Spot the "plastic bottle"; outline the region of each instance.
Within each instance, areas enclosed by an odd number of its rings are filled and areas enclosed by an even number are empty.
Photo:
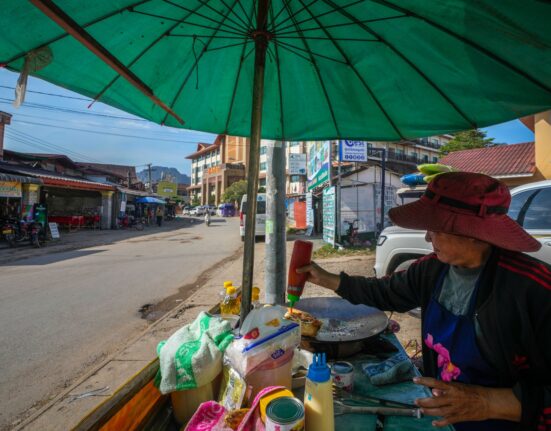
[[[297,274],[296,269],[311,263],[311,258],[313,246],[313,243],[309,241],[296,240],[294,244],[292,255],[289,267],[287,294],[287,298],[291,308],[301,297],[307,278],[307,274]]]
[[[260,299],[260,289],[257,287],[253,287],[252,290],[252,301],[251,301],[253,309],[256,309],[261,308]]]
[[[334,416],[332,386],[331,369],[327,366],[325,353],[318,354],[314,355],[313,362],[310,364],[306,378],[304,399],[306,431],[334,431]]]
[[[232,285],[228,285],[226,288],[226,293],[220,307],[221,314],[224,315],[230,314],[239,315],[240,311],[240,305],[237,294],[236,288]]]

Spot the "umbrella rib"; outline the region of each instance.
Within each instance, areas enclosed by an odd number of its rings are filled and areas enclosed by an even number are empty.
[[[314,67],[324,94],[325,99],[331,114],[332,119],[337,135],[337,137],[341,137],[340,131],[337,123],[333,107],[329,98],[325,84],[323,81],[319,68],[312,53],[309,48],[308,42],[303,39],[302,41],[305,47],[309,52],[311,61]],[[287,0],[282,0],[289,13],[292,11],[288,5]],[[300,28],[296,24],[295,26],[300,36],[301,34]],[[292,18],[293,23],[296,21]]]
[[[281,22],[277,23],[272,20],[272,24],[273,26],[271,30],[271,32],[276,32],[280,26],[292,19],[298,14],[304,10],[306,10],[305,9],[304,5],[301,9],[299,9],[291,14],[281,21]],[[312,0],[309,4],[309,6],[313,4],[319,0]],[[290,24],[291,28],[294,24]],[[362,1],[364,0],[359,0]]]
[[[380,4],[381,4],[398,11],[405,13],[414,18],[421,20],[456,39],[470,46],[519,75],[531,82],[535,85],[551,93],[551,88],[530,75],[489,50],[469,39],[456,33],[445,27],[427,18],[410,11],[404,9],[390,2],[383,0],[370,0]]]
[[[307,12],[312,16],[316,23],[320,28],[327,36],[335,47],[339,52],[344,59],[346,63],[351,69],[367,91],[371,96],[373,100],[376,104],[387,120],[394,130],[401,139],[405,139],[404,136],[376,96],[371,88],[364,79],[356,68],[352,63],[344,51],[340,44],[335,41],[329,31],[324,28],[318,20],[312,13],[309,8],[306,8]],[[302,4],[304,0],[298,0]]]
[[[278,79],[278,89],[280,101],[280,115],[281,135],[282,141],[285,141],[284,112],[283,114],[283,97],[282,93],[283,91],[281,83],[281,72],[278,45],[274,44],[275,57]],[[273,3],[270,3],[270,13],[272,17],[272,22],[274,22],[273,13]]]
[[[324,25],[325,28],[334,28],[339,27],[356,25],[360,23],[364,24],[367,23],[376,22],[394,19],[403,18],[408,16],[404,15],[400,15],[398,16],[394,16],[382,18],[378,18],[363,20],[357,22],[347,22],[329,25]],[[309,31],[320,31],[319,27],[312,27],[308,28],[301,29],[302,33]],[[277,33],[279,36],[289,34],[296,34],[296,31],[294,30],[286,32],[282,32],[281,30]]]
[[[366,0],[357,0],[353,2],[342,6],[340,6],[336,9],[334,8],[320,14],[316,17],[318,18],[337,12],[341,9],[343,10],[365,1]],[[280,26],[289,19],[287,19],[275,25],[273,32],[285,30],[294,26],[292,23],[282,28]],[[311,16],[310,18],[306,18],[301,21],[296,22],[297,26],[313,20],[314,18],[312,14],[310,14]],[[308,7],[312,5],[316,0],[311,2]],[[299,11],[305,10],[304,8]]]
[[[228,28],[236,32],[242,32],[244,33],[242,28],[230,26],[223,21],[218,21],[208,16],[195,12],[194,15],[198,16],[205,19],[209,21],[211,21],[217,24],[223,25]],[[176,4],[170,0],[161,0],[164,2],[173,6],[189,12],[193,11],[192,10],[184,6]],[[226,15],[222,14],[222,19],[227,19],[227,15],[231,12],[231,7],[230,9]],[[202,4],[202,0],[197,0],[200,1]],[[248,29],[245,29],[245,33],[246,31]],[[223,17],[225,16],[226,18]]]
[[[248,40],[243,41],[243,46],[240,58],[240,61],[232,93],[232,96],[230,106],[227,117],[223,134],[227,134],[229,124],[233,110],[238,84],[243,64],[245,60],[245,56],[244,55]]]
[[[221,46],[213,48],[207,49],[206,48],[206,52],[212,52],[217,50],[229,48],[237,46],[239,46],[244,42],[239,42],[241,43],[235,43]],[[248,43],[252,42],[252,40],[250,39],[245,39],[244,43],[245,45]]]
[[[227,8],[231,9],[232,13],[239,19],[244,26],[244,28],[252,28],[252,24],[249,22],[250,23],[245,22],[242,17],[238,14],[237,14],[233,8],[230,8],[224,0],[220,0],[221,3]],[[242,5],[241,4],[239,0],[238,3],[245,14],[246,15]]]
[[[418,73],[434,90],[438,92],[441,96],[472,128],[477,128],[476,123],[469,118],[434,82],[411,61],[395,47],[365,24],[360,24],[356,18],[345,11],[341,11],[339,12],[352,21],[357,23],[360,28],[377,38],[394,52],[399,57],[404,61]],[[336,7],[332,0],[321,0],[334,7]]]
[[[282,45],[281,43],[274,39],[273,41],[275,45],[277,45],[284,49],[305,60],[310,63],[312,63],[312,59],[300,53],[295,51],[287,46]]]
[[[29,52],[49,45],[67,37],[70,35],[67,31],[65,33],[52,39],[26,51],[18,54],[9,59],[5,61],[0,61],[0,64],[4,64],[6,65],[15,61],[25,56]],[[121,13],[129,8],[135,7],[154,0],[143,0],[133,4],[109,13],[81,26],[82,28],[86,28],[99,22],[112,17]]]
[[[174,111],[155,95],[152,89],[148,86],[135,74],[129,69],[114,55],[102,45],[66,13],[50,0],[30,0],[32,4],[54,22],[70,34],[75,40],[81,44],[109,67],[122,75],[130,84],[144,95],[155,104],[166,111],[166,115],[172,115],[179,123],[183,124],[184,122]]]
[[[156,39],[149,45],[130,62],[126,67],[130,68],[150,49],[157,44],[160,40],[169,35],[170,32],[181,23],[178,22],[164,32]],[[107,90],[117,81],[120,76],[117,74],[94,98],[93,102],[89,104],[88,108],[90,108],[96,101],[100,99]],[[192,14],[188,12],[188,15],[182,19],[186,20],[188,17]],[[202,5],[198,5],[195,10],[201,9]]]
[[[222,17],[224,17],[224,14],[220,12],[211,6],[206,2],[203,0],[196,0],[198,1],[205,6]],[[228,16],[229,17],[225,18],[237,26],[237,28],[241,28],[241,24],[236,21]],[[245,26],[244,25],[245,32],[248,28],[248,27],[244,22]],[[229,7],[225,4],[223,5],[227,8]],[[172,4],[170,1],[166,0],[167,2]],[[229,10],[233,11],[230,7]]]
[[[322,58],[345,65],[349,65],[345,61],[341,60],[322,54],[317,53],[311,50],[298,47],[298,46],[287,43],[280,40],[276,38],[276,39],[281,46],[285,46],[293,48],[307,53]],[[306,40],[303,38],[298,38],[304,42]]]
[[[251,19],[247,13],[241,2],[241,0],[238,0],[237,3],[243,12],[246,17],[247,17],[248,23],[248,27],[252,29],[253,27],[254,29],[254,25]]]
[[[210,27],[206,25],[202,24],[195,23],[187,21],[184,21],[169,17],[166,16],[134,10],[131,12],[143,15],[175,22],[182,24],[204,28],[208,30],[218,30],[214,27]],[[219,31],[240,36],[245,36],[246,34],[245,32],[220,29]]]
[[[188,72],[178,91],[176,93],[170,105],[171,110],[176,102],[188,81],[193,71],[198,64],[199,61],[202,57],[208,48],[214,37],[209,37],[209,39],[201,52]],[[219,31],[223,21],[221,21],[218,27],[215,31],[211,36],[216,36],[216,33]],[[234,0],[232,7],[233,8],[238,0]],[[166,122],[167,116],[166,114],[163,120],[163,123]],[[231,7],[227,13],[228,15],[231,9]]]
[[[322,37],[306,36],[302,37],[298,36],[277,36],[278,41],[279,40],[284,39],[295,39],[318,40],[330,40],[339,41],[362,42],[373,42],[378,43],[381,41],[373,39],[350,38],[338,38]]]

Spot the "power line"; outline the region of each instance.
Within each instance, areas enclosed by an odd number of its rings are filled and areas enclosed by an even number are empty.
[[[10,129],[6,129],[6,134],[9,138],[17,141],[18,142],[25,143],[30,146],[34,146],[38,148],[45,149],[49,151],[62,152],[77,158],[82,159],[93,162],[100,162],[100,161],[91,157],[75,151],[66,148],[58,145],[52,144],[46,141],[27,134],[26,133]]]
[[[168,142],[180,143],[187,144],[197,144],[197,141],[189,141],[173,139],[159,138],[152,138],[143,136],[133,135],[128,135],[109,132],[105,132],[94,130],[82,129],[43,123],[33,122],[25,120],[21,120],[17,123],[23,124],[38,125],[38,126],[51,127],[64,130],[70,130],[103,135],[117,136],[127,138]]]
[[[90,102],[94,99],[89,98],[85,98],[73,96],[70,96],[58,94],[43,92],[32,90],[26,90],[27,93],[32,93],[44,95],[57,97],[70,99],[86,101]],[[0,85],[0,88],[15,90],[15,87]]]

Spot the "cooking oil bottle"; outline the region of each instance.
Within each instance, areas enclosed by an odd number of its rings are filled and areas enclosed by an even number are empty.
[[[261,308],[260,297],[260,290],[258,287],[254,286],[252,289],[252,298],[251,305],[252,303],[252,308],[255,309]]]
[[[224,282],[225,294],[223,299],[220,305],[220,310],[222,315],[226,315],[230,314],[239,315],[240,313],[240,302],[238,298],[237,291],[235,287],[231,282]]]

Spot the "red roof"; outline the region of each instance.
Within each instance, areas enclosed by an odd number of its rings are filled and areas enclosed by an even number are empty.
[[[520,175],[533,175],[535,172],[535,147],[534,142],[528,142],[519,144],[499,145],[492,147],[452,152],[441,159],[439,163],[449,165],[461,171],[483,173],[495,177],[514,177]]]

